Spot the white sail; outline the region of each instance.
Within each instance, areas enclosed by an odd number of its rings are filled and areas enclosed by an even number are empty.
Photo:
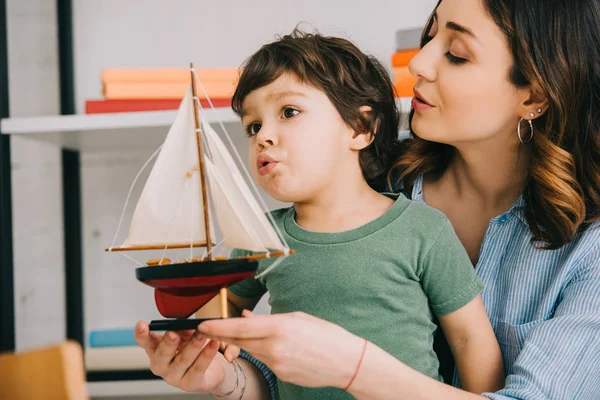
[[[202,195],[198,167],[199,163],[194,111],[191,84],[178,110],[175,121],[171,127],[144,188],[134,213],[128,237],[122,247],[142,246],[201,243],[206,241]],[[215,237],[211,223],[211,239]]]
[[[217,134],[209,124],[202,121],[202,128],[212,163],[207,158],[207,173],[210,184],[212,200],[219,226],[224,236],[225,242],[229,247],[249,250],[266,252],[270,249],[284,250],[285,248],[277,234],[264,213],[240,172],[229,152]]]

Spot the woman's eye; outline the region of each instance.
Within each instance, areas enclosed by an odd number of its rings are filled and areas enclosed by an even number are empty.
[[[256,123],[252,123],[246,127],[246,133],[247,133],[249,137],[256,135],[260,130],[262,126],[261,124]]]
[[[283,114],[284,118],[291,118],[298,114],[299,112],[298,110],[288,107],[287,107],[283,110]]]
[[[454,55],[449,51],[445,54],[445,55],[451,64],[458,65],[466,63],[468,61],[467,59],[458,57]]]

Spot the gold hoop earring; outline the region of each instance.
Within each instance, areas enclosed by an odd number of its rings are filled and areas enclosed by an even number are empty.
[[[521,122],[525,119],[523,118],[522,117],[518,123],[518,127],[517,131],[519,140],[523,144],[529,144],[533,140],[534,134],[532,120],[526,120],[529,122],[530,128],[530,136],[527,141],[524,141],[521,134]]]

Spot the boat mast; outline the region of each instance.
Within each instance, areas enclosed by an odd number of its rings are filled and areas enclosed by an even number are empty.
[[[196,131],[195,130],[197,140],[199,161],[199,168],[201,184],[204,213],[205,234],[206,240],[206,248],[209,261],[213,258],[211,253],[212,241],[210,236],[209,215],[209,208],[206,178],[206,172],[204,162],[203,144],[202,142],[199,117],[198,112],[198,105],[194,99],[194,111]],[[190,70],[192,85],[192,89],[193,99],[197,98],[196,83],[193,70],[193,63],[190,63]]]

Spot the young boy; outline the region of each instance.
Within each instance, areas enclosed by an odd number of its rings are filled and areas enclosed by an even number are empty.
[[[466,253],[448,220],[439,212],[399,195],[382,194],[373,188],[382,188],[396,154],[399,117],[390,80],[385,70],[375,59],[364,54],[347,40],[296,32],[264,46],[247,61],[232,102],[234,111],[240,115],[250,143],[250,168],[256,180],[268,194],[281,201],[293,203],[292,207],[273,211],[272,215],[290,247],[297,252],[259,279],[251,278],[230,288],[230,301],[237,310],[252,308],[268,290],[273,314],[300,311],[331,321],[379,346],[411,367],[439,380],[438,361],[433,349],[433,338],[439,321],[456,359],[460,378],[464,389],[481,392],[495,390],[503,383],[501,354],[479,295],[482,286]],[[281,399],[349,398],[347,394],[335,388],[314,389],[278,382]],[[259,275],[275,260],[267,260],[259,264]]]

